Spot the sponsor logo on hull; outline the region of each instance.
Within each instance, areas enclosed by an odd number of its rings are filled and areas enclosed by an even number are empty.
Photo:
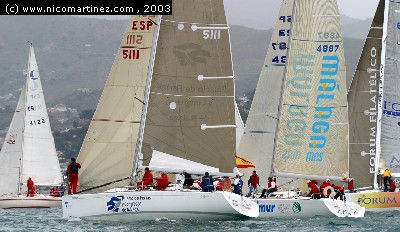
[[[374,193],[354,194],[351,198],[353,202],[358,203],[363,207],[368,208],[387,208],[400,207],[400,192],[378,192]]]

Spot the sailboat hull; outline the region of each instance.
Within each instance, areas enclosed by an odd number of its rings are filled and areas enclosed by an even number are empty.
[[[108,192],[110,191],[97,194],[84,194],[64,196],[62,206],[64,218],[73,217],[86,217],[94,219],[117,221],[153,220],[162,218],[173,219],[197,219],[222,220],[232,218],[258,217],[258,205],[250,199],[234,194],[226,192],[209,192],[187,191],[122,191]]]
[[[306,218],[318,216],[329,217],[363,217],[365,210],[364,208],[354,203],[350,202],[345,203],[342,201],[330,199],[323,199],[315,200],[308,198],[294,198],[286,199],[272,198],[270,199],[257,199],[256,201],[259,206],[260,218]]]
[[[61,203],[62,201],[60,197],[54,197],[43,195],[37,195],[33,197],[28,197],[20,195],[18,196],[12,196],[0,197],[0,208],[3,209],[7,209],[28,208],[54,208],[61,207]]]
[[[400,210],[400,192],[385,192],[374,190],[369,190],[365,191],[362,191],[354,193],[346,193],[347,200],[355,203],[359,203],[363,207],[365,207],[366,211],[381,211],[396,210]]]

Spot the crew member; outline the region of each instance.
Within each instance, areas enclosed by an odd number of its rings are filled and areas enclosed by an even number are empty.
[[[310,181],[307,181],[308,186],[309,190],[307,197],[308,196],[309,196],[313,199],[319,199],[321,198],[320,194],[320,190],[317,185],[313,182],[309,180]]]
[[[265,198],[271,194],[271,193],[276,191],[276,189],[277,191],[276,186],[277,188],[275,180],[272,177],[268,177],[268,182],[267,189],[263,189],[262,193],[260,197],[261,198]],[[267,191],[267,195],[265,195],[266,193]]]
[[[29,197],[34,197],[36,193],[36,190],[33,180],[29,177],[27,181],[27,186],[28,190],[27,195]]]
[[[396,186],[393,180],[389,180],[388,188],[389,192],[395,192],[396,190]]]
[[[183,172],[184,176],[184,182],[183,186],[186,188],[190,189],[191,188],[193,184],[193,180],[190,174],[189,174],[185,171]]]
[[[56,197],[60,197],[60,192],[58,188],[59,187],[52,187],[50,190],[50,196]]]
[[[320,192],[322,193],[322,197],[325,198],[329,197],[330,193],[331,195],[331,190],[328,188],[332,186],[329,179],[325,180],[327,181],[324,181],[320,188]],[[326,194],[324,190],[327,189]]]
[[[71,158],[71,161],[67,168],[66,173],[68,176],[68,194],[76,194],[77,187],[78,181],[78,171],[81,167],[82,166],[78,163],[77,163],[75,158]]]
[[[383,175],[385,190],[388,190],[386,189],[387,187],[387,183],[388,185],[390,178],[391,180],[391,173],[389,169],[387,168],[386,168],[383,174]]]
[[[259,186],[259,177],[256,172],[255,170],[254,170],[252,175],[250,177],[248,181],[249,193],[248,192],[247,197],[251,196],[252,193],[256,191],[257,191],[257,186]]]
[[[169,182],[168,177],[166,173],[162,173],[161,176],[162,177],[156,178],[157,186],[156,185],[155,189],[160,190],[164,190],[167,186],[168,188]]]
[[[145,172],[143,176],[142,181],[138,182],[137,181],[137,186],[139,189],[143,189],[147,186],[153,183],[153,175],[148,167],[146,167],[145,170]]]
[[[202,185],[202,191],[205,192],[213,192],[214,188],[213,184],[213,180],[211,176],[210,176],[208,172],[205,172],[205,174],[202,178],[201,187]]]
[[[355,192],[354,181],[351,177],[347,183],[347,187],[350,193],[351,193]]]
[[[241,178],[241,175],[239,174],[237,174],[235,179],[232,185],[233,185],[233,193],[240,195],[242,195],[242,192],[243,182]]]
[[[336,194],[335,193],[334,199],[340,198],[340,200],[343,200],[344,193],[344,189],[340,186],[338,185],[332,184],[332,186]]]

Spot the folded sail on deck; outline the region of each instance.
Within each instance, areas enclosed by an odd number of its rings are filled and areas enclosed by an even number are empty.
[[[275,132],[277,128],[278,120],[278,111],[280,100],[282,86],[285,73],[286,56],[288,52],[289,36],[292,19],[293,4],[294,0],[283,0],[276,25],[272,34],[266,57],[261,72],[249,114],[246,123],[245,132],[242,138],[239,148],[238,156],[246,159],[255,164],[257,172],[260,177],[261,181],[266,182],[271,173]],[[246,176],[250,176],[253,169],[241,170]]]
[[[23,142],[22,169],[21,178],[21,183],[26,183],[26,180],[30,177],[32,178],[36,185],[47,185],[45,186],[60,185],[62,182],[62,177],[58,158],[51,129],[45,101],[38,68],[33,47],[30,46],[29,62],[28,69],[26,87],[26,103]]]
[[[155,16],[132,16],[125,32],[119,49],[101,97],[86,136],[79,155],[78,160],[82,166],[79,177],[80,190],[85,190],[105,184],[104,189],[97,188],[93,191],[100,191],[117,186],[129,185],[135,159],[134,154],[138,137],[143,105],[146,82],[151,51],[153,44],[153,34],[155,27]]]
[[[383,29],[384,13],[384,0],[381,0],[379,4],[362,51],[355,74],[352,81],[348,95],[349,109],[349,136],[350,170],[350,176],[356,179],[357,187],[369,187],[374,185],[374,179],[376,154],[377,125],[380,73]]]
[[[7,194],[19,194],[19,188],[21,168],[22,149],[23,137],[24,120],[25,112],[26,90],[25,84],[21,91],[20,97],[13,117],[3,145],[0,154],[0,195]]]
[[[234,83],[229,36],[229,28],[227,24],[222,0],[205,1],[193,0],[174,0],[174,9],[173,15],[162,17],[154,67],[147,116],[144,133],[143,150],[143,165],[149,165],[153,152],[157,151],[219,169],[219,171],[232,173],[235,163],[234,159],[236,148]],[[189,165],[186,170],[191,170]]]
[[[400,81],[399,77],[400,73],[400,61],[399,63],[400,51],[400,2],[391,0],[386,2],[390,5],[387,6],[388,13],[387,18],[387,28],[386,47],[383,66],[384,66],[383,87],[382,111],[380,137],[380,149],[381,147],[380,160],[381,168],[389,168],[392,173],[400,174],[400,93]]]
[[[339,179],[344,175],[348,175],[348,130],[345,64],[340,23],[340,17],[336,0],[296,0],[293,15],[290,47],[287,65],[287,71],[284,84],[285,86],[280,110],[281,114],[279,123],[276,153],[274,157],[274,173],[280,176],[304,178],[314,178],[318,179],[325,178]]]

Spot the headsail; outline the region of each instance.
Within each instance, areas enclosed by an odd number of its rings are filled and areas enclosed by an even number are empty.
[[[25,84],[21,91],[20,97],[12,120],[3,145],[0,154],[0,195],[7,194],[19,194],[19,188],[21,169],[22,147],[23,139],[24,121],[25,111],[26,91]]]
[[[151,52],[153,44],[153,34],[155,27],[155,16],[132,16],[126,30],[103,92],[82,146],[78,159],[82,166],[79,176],[80,186],[80,191],[96,188],[94,191],[100,191],[117,186],[129,185],[135,159],[134,154],[138,139],[140,120],[141,120],[145,89]],[[104,185],[104,189],[95,187]]]
[[[239,110],[236,101],[235,103],[235,112],[236,130],[236,151],[237,151],[241,140],[244,132],[244,124]]]
[[[384,52],[382,53],[383,59],[383,64],[384,69],[380,89],[382,96],[378,121],[381,125],[380,129],[378,128],[378,155],[380,159],[380,168],[389,168],[393,174],[400,175],[400,91],[400,81],[399,77],[400,73],[400,64],[399,60],[400,54],[400,2],[391,0],[386,2],[386,10],[387,14],[385,17],[387,21],[385,22],[387,35],[383,48]]]
[[[384,12],[384,0],[381,0],[379,4],[368,35],[354,76],[350,88],[348,95],[349,111],[349,143],[350,165],[350,176],[356,179],[357,187],[370,187],[374,185],[374,181],[376,148],[378,107],[381,58]]]
[[[255,164],[257,171],[261,181],[266,181],[271,172],[275,132],[278,124],[278,110],[280,101],[281,91],[285,70],[286,57],[288,52],[289,36],[289,32],[291,27],[293,6],[294,0],[283,0],[276,25],[273,32],[265,60],[263,65],[251,107],[246,123],[245,132],[239,147],[238,157],[239,156]],[[252,170],[241,170],[249,177]]]
[[[149,165],[153,152],[157,151],[204,165],[216,168],[221,172],[232,172],[235,165],[236,138],[235,131],[234,81],[229,38],[229,28],[227,24],[222,0],[205,1],[191,0],[174,0],[174,11],[172,16],[163,16],[160,28],[159,39],[156,52],[147,117],[144,133],[143,150],[143,165]],[[186,170],[192,170],[189,165]]]
[[[58,185],[62,183],[62,177],[58,158],[51,129],[40,78],[38,67],[35,56],[33,46],[30,46],[30,50],[28,68],[26,90],[26,101],[24,134],[21,182],[26,184],[26,180],[30,177],[33,179],[36,185]]]
[[[340,16],[336,0],[296,0],[293,15],[289,54],[287,64],[287,71],[284,83],[284,88],[280,110],[279,126],[277,136],[276,153],[274,157],[274,173],[280,176],[296,178],[312,178],[319,179],[323,178],[340,179],[344,175],[348,175],[348,130],[345,64],[340,23]]]

